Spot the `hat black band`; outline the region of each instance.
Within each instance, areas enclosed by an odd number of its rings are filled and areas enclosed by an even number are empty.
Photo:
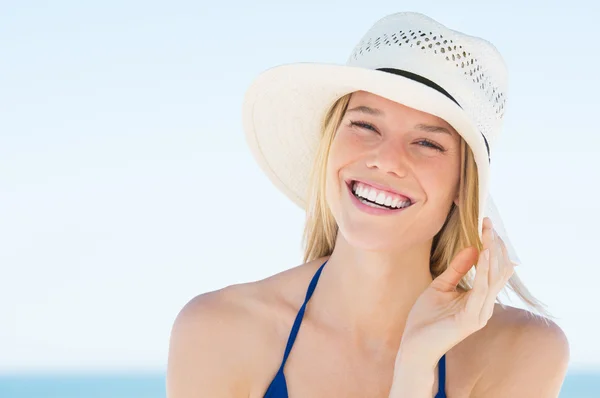
[[[419,82],[428,86],[429,87],[434,89],[443,94],[450,99],[455,103],[462,109],[462,106],[444,89],[440,86],[434,82],[424,77],[408,71],[392,68],[379,68],[376,70],[403,76],[412,80]],[[490,151],[488,142],[484,134],[482,132],[481,134],[485,142],[488,155],[488,161],[491,161],[490,156]]]

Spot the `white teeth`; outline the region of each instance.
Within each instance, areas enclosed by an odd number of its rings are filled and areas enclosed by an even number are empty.
[[[385,207],[369,202],[361,198],[362,199],[359,199],[362,203],[367,205],[371,207],[383,209],[387,209]]]
[[[375,201],[376,197],[377,197],[377,193],[374,189],[370,189],[368,194],[367,199],[371,201]]]
[[[385,193],[354,182],[352,188],[353,192],[359,197],[363,198],[376,203],[390,207],[400,208],[410,206],[410,200],[406,201],[403,201],[399,198],[393,198],[385,194]]]

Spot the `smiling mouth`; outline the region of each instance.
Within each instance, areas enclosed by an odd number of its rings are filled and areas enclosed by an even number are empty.
[[[387,195],[383,192],[369,187],[365,188],[362,184],[359,186],[356,181],[353,180],[348,182],[348,187],[357,200],[358,200],[362,203],[371,207],[390,210],[398,210],[410,207],[413,203],[409,200],[403,200],[393,197],[393,195]]]

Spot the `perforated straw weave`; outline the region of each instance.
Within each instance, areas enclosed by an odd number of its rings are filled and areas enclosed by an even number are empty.
[[[495,204],[489,195],[489,167],[494,158],[494,143],[501,131],[506,106],[508,73],[505,63],[497,49],[486,40],[451,29],[423,14],[411,12],[403,12],[385,16],[371,27],[353,49],[345,64],[299,63],[278,66],[265,71],[256,78],[247,91],[243,106],[243,122],[247,141],[258,164],[275,186],[302,208],[306,207],[308,177],[319,141],[320,127],[326,112],[335,101],[344,95],[358,90],[367,91],[444,119],[463,137],[473,152],[478,169],[479,185],[479,232],[481,237],[483,218],[488,215],[506,245],[511,261],[520,263]]]
[[[347,64],[351,65],[355,63],[365,54],[370,53],[372,48],[378,50],[382,46],[403,46],[435,54],[445,59],[450,66],[462,69],[466,79],[471,79],[473,83],[478,85],[493,106],[499,118],[503,117],[506,100],[503,92],[492,80],[491,75],[485,73],[477,58],[472,55],[462,44],[455,44],[453,39],[446,38],[442,33],[434,34],[434,32],[408,29],[408,31],[401,30],[391,33],[383,33],[375,37],[364,37],[354,50]],[[377,34],[374,29],[369,32],[370,35]]]

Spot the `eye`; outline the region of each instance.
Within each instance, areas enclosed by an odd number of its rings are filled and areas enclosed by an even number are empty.
[[[443,148],[432,141],[425,139],[421,139],[423,140],[418,141],[418,143],[425,147],[431,148],[440,152],[445,152],[445,148],[444,150]]]
[[[358,121],[350,121],[350,126],[353,127],[357,127],[374,131],[374,132],[378,132],[376,128],[372,125],[366,122]]]

